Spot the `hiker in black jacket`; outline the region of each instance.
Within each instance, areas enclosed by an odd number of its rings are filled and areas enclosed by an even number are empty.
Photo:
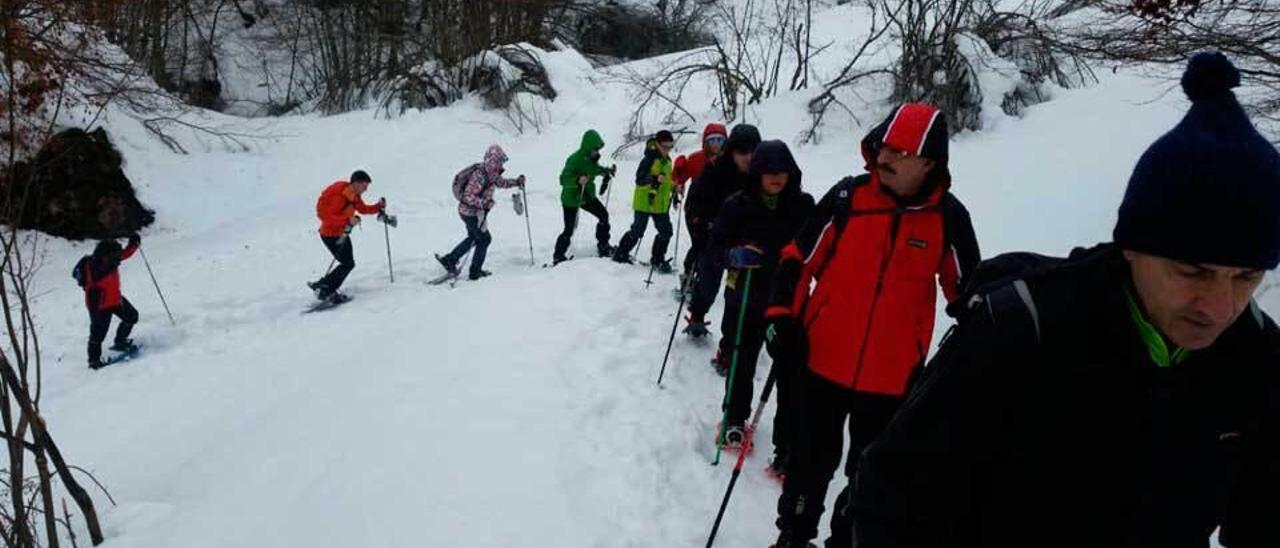
[[[1230,89],[1239,84],[1239,73],[1221,53],[1201,53],[1191,60],[1181,84],[1193,103],[1183,120],[1147,150],[1135,167],[1120,209],[1113,243],[1075,252],[1066,260],[1040,259],[1009,269],[1020,257],[1004,255],[982,265],[972,279],[982,281],[984,270],[1005,270],[975,292],[957,327],[942,346],[914,391],[878,440],[863,453],[850,508],[858,548],[1208,548],[1211,533],[1220,527],[1219,542],[1229,548],[1280,547],[1280,329],[1252,300],[1265,272],[1280,264],[1280,154],[1252,126]]]
[[[765,315],[770,287],[782,250],[800,231],[814,207],[813,198],[802,190],[802,173],[786,145],[780,141],[766,141],[757,148],[750,165],[751,182],[747,188],[729,197],[720,209],[713,225],[707,249],[702,253],[697,287],[688,311],[691,335],[705,334],[705,315],[714,298],[725,269],[729,272],[725,285],[725,305],[716,365],[722,373],[730,367],[737,331],[741,328],[736,371],[731,384],[726,383],[728,410],[724,431],[726,445],[739,446],[750,433],[743,430],[751,408],[757,359],[763,346],[765,334]],[[778,410],[774,430],[775,457],[771,465],[775,473],[783,473],[789,448],[786,419],[790,380],[797,364],[778,361],[773,366],[778,389]],[[745,273],[753,269],[750,292],[744,287]],[[737,325],[740,313],[743,317],[742,326]],[[746,310],[741,310],[745,298]]]
[[[729,196],[752,185],[748,172],[754,150],[762,141],[757,127],[747,124],[734,125],[723,151],[690,185],[685,206],[685,217],[691,242],[683,263],[684,269],[680,286],[692,292],[692,277],[699,267],[699,259],[710,238],[712,223],[716,218],[722,206]],[[713,297],[719,283],[717,278],[716,287],[712,289]]]

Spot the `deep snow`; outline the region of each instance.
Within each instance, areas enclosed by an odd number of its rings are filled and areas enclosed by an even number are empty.
[[[122,115],[107,121],[142,199],[160,214],[143,243],[179,324],[170,327],[139,257],[121,267],[125,292],[144,315],[136,334],[147,348],[134,362],[93,373],[83,366],[87,321],[79,292],[65,274],[89,245],[50,242],[35,306],[47,359],[43,408],[65,455],[104,481],[121,505],[102,512],[112,548],[264,546],[417,546],[453,543],[475,546],[686,546],[703,544],[732,466],[709,467],[722,383],[707,364],[714,345],[678,338],[663,390],[653,386],[675,311],[673,275],[646,289],[644,269],[591,258],[593,219],[584,215],[575,240],[576,261],[543,270],[561,223],[557,174],[585,129],[600,129],[610,150],[622,137],[632,99],[617,78],[595,71],[575,53],[548,54],[559,99],[545,108],[545,131],[515,136],[502,117],[471,102],[384,121],[370,112],[278,119],[249,153],[204,150],[188,156],[171,154]],[[1021,120],[990,113],[986,132],[959,135],[951,144],[955,191],[970,209],[985,256],[1019,248],[1062,254],[1072,246],[1106,240],[1131,166],[1145,146],[1177,121],[1187,104],[1166,82],[1104,73],[1101,84],[1081,90],[1056,90],[1054,101],[1030,108]],[[510,192],[500,192],[491,222],[490,279],[449,288],[422,284],[440,272],[430,254],[448,250],[463,234],[448,187],[454,172],[477,160],[492,142],[503,144],[510,157],[509,174],[527,173],[536,265],[530,266],[524,220],[511,213]],[[381,225],[369,218],[354,236],[358,267],[346,287],[356,300],[333,311],[301,316],[311,297],[303,283],[319,276],[330,260],[315,234],[314,201],[320,189],[360,167],[373,175],[372,198],[386,196],[401,225],[390,232],[397,282],[389,284]],[[720,546],[764,546],[771,542],[778,485],[763,474],[769,447],[761,446],[749,460],[721,530]],[[855,142],[889,107],[871,100],[854,121],[836,121],[820,146],[794,147],[809,191],[818,196],[841,176],[862,170]],[[793,143],[805,125],[804,92],[776,98],[747,113],[766,135]],[[622,156],[610,208],[615,243],[630,223],[630,179],[639,153]],[[769,411],[759,439],[769,439]],[[657,60],[630,67],[652,70]],[[1277,311],[1274,293],[1263,305]],[[718,331],[719,307],[709,315]]]

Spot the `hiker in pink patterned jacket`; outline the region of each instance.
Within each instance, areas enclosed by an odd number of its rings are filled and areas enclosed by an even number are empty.
[[[475,250],[470,264],[469,279],[475,280],[492,274],[482,268],[491,239],[485,218],[494,205],[493,194],[496,188],[524,187],[526,177],[522,175],[514,179],[503,178],[504,165],[508,157],[499,145],[491,145],[486,151],[483,162],[469,166],[455,176],[453,188],[454,195],[459,201],[458,211],[466,227],[467,235],[449,254],[435,256],[441,265],[450,273],[457,275],[460,260],[474,246]]]

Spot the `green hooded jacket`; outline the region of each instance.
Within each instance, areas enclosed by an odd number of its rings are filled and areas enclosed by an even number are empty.
[[[569,156],[560,175],[560,183],[562,187],[561,202],[563,207],[580,207],[583,203],[596,197],[595,177],[608,172],[605,168],[599,165],[598,160],[592,158],[592,153],[601,150],[604,146],[604,142],[600,135],[594,130],[588,130],[583,135],[580,148]],[[587,183],[583,186],[578,185],[578,179],[584,176],[588,178]]]
[[[645,155],[638,167],[636,174],[636,187],[633,199],[633,207],[635,211],[654,214],[667,214],[670,208],[674,184],[672,173],[673,164],[671,159],[662,155],[658,149],[656,141],[651,139],[646,145]]]

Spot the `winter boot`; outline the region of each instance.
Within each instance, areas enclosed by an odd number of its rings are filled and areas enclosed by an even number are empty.
[[[450,274],[455,276],[459,274],[459,272],[456,261],[447,256],[443,256],[436,253],[435,257],[441,266]]]
[[[779,538],[779,540],[769,548],[818,548],[816,544],[810,542],[798,540],[792,540]]]
[[[493,273],[485,270],[480,270],[469,273],[469,280],[474,281],[478,280],[485,277],[491,276]]]
[[[614,262],[622,264],[634,264],[634,262],[631,258],[628,252],[624,251],[620,245],[619,247],[615,248],[612,258]]]
[[[597,245],[598,256],[602,258],[608,258],[613,256],[616,250],[615,248],[607,243],[601,243]]]
[[[674,271],[669,261],[662,258],[651,261],[651,264],[657,273],[662,274],[672,274]]]
[[[318,281],[314,282],[307,282],[307,286],[312,290],[317,299],[321,300],[325,300],[328,295],[327,287]]]
[[[125,339],[121,340],[117,340],[108,348],[112,351],[126,353],[135,351],[137,348],[132,339]]]
[[[769,464],[765,468],[766,473],[771,477],[780,482],[785,480],[788,457],[775,451],[775,453]]]
[[[88,363],[88,367],[93,370],[97,370],[102,368],[107,365],[100,359],[91,359]]]
[[[723,447],[727,450],[731,450],[742,449],[747,442],[747,432],[743,425],[732,425],[724,429],[723,436]]]
[[[551,265],[554,266],[567,261],[568,261],[574,258],[571,256],[566,256],[562,255],[553,257]]]
[[[718,349],[716,355],[712,358],[711,363],[716,373],[722,377],[727,377],[729,365],[721,352]]]

